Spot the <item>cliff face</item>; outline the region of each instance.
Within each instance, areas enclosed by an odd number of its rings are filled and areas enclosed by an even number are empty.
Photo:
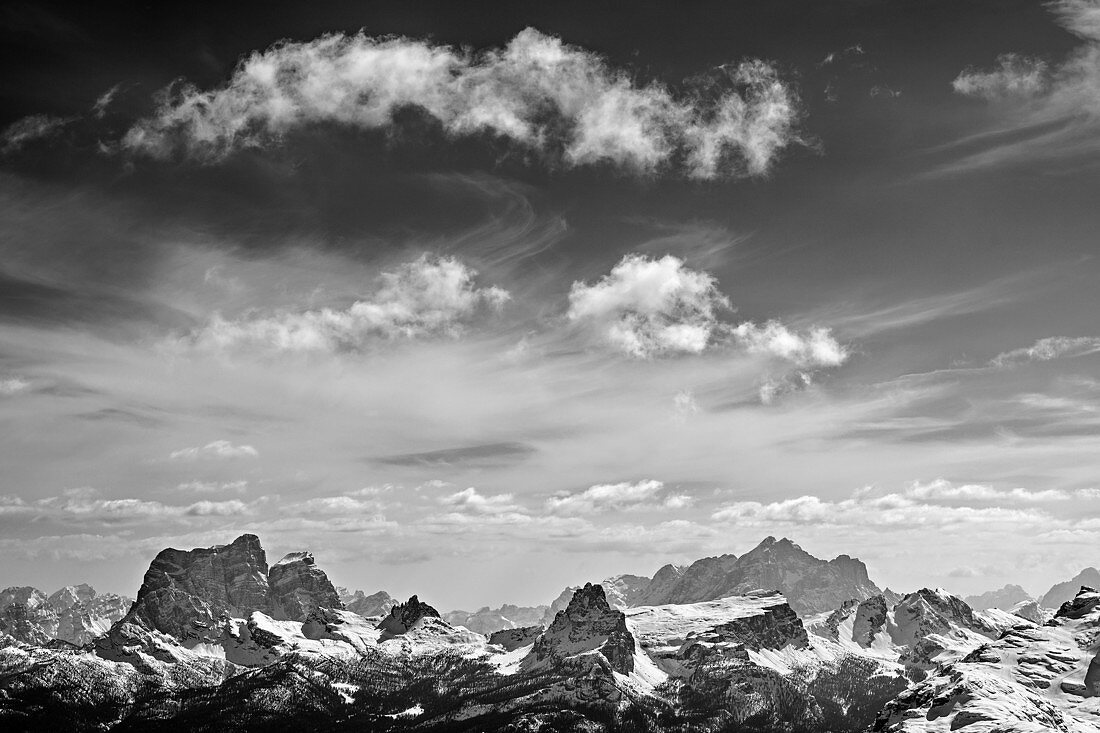
[[[288,554],[271,568],[268,577],[270,603],[273,619],[302,621],[318,608],[343,609],[343,604],[336,590],[322,569],[316,566],[313,554],[306,551]]]

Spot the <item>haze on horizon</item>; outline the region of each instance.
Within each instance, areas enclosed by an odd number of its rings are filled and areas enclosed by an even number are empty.
[[[478,12],[444,3],[118,10],[17,3],[0,12],[0,51],[8,67],[0,95],[0,585],[58,586],[80,582],[131,596],[156,551],[227,543],[245,531],[259,535],[271,561],[308,548],[338,585],[428,598],[439,608],[548,603],[566,585],[754,547],[766,536],[788,537],[817,557],[859,556],[878,585],[901,591],[936,585],[967,595],[1018,582],[1035,595],[1091,564],[1100,534],[1100,264],[1100,211],[1100,2],[906,0],[891,3],[756,0],[620,11],[575,3],[491,5]]]

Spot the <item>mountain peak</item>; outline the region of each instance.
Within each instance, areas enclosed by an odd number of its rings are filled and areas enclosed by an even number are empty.
[[[564,610],[558,612],[551,624],[535,643],[532,653],[537,661],[553,660],[562,662],[587,652],[598,651],[614,670],[627,675],[633,670],[635,641],[627,627],[625,614],[621,611],[610,607],[602,585],[587,583],[584,587],[577,590]]]
[[[441,618],[441,614],[433,607],[419,600],[414,593],[406,603],[393,606],[387,616],[376,626],[386,634],[395,635],[404,634],[423,618],[428,617]]]

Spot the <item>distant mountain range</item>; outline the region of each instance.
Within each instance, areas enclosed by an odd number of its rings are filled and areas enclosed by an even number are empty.
[[[167,548],[154,558],[133,603],[76,585],[47,597],[33,589],[7,589],[0,596],[4,627],[0,642],[0,730],[235,731],[304,730],[589,731],[784,731],[788,733],[957,730],[981,722],[980,731],[1097,730],[1100,720],[1100,593],[1083,587],[1054,612],[1025,597],[1006,609],[978,608],[943,590],[925,588],[902,595],[879,590],[860,561],[843,555],[828,562],[811,556],[789,540],[769,537],[746,555],[705,558],[686,567],[664,566],[652,578],[625,575],[567,590],[548,607],[505,606],[444,614],[416,595],[400,604],[383,591],[371,594],[335,587],[309,552],[290,553],[270,567],[258,537],[244,534],[229,544],[186,551]],[[1006,604],[1020,595],[1011,587],[979,598]],[[99,626],[82,623],[81,637],[64,618],[92,618],[95,607]]]

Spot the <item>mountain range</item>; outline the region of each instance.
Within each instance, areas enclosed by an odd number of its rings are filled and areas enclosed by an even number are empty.
[[[750,553],[706,558],[686,567],[664,566],[652,577],[620,576],[570,589],[547,608],[510,606],[444,614],[416,595],[399,604],[387,594],[337,589],[309,552],[290,553],[270,567],[258,537],[244,534],[226,545],[190,550],[165,549],[153,559],[133,602],[96,633],[61,643],[61,610],[118,607],[86,586],[66,587],[48,598],[33,589],[4,590],[4,634],[0,639],[0,727],[4,730],[182,730],[713,731],[978,731],[1097,730],[1100,725],[1100,593],[1084,587],[1052,613],[1028,598],[1007,609],[978,609],[944,590],[926,588],[902,595],[877,589],[860,561],[844,556],[824,562],[787,540],[768,538]]]

